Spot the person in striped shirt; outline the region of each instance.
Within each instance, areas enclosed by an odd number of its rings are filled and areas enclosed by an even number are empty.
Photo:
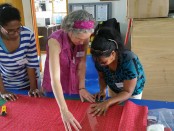
[[[39,63],[37,55],[36,44],[33,32],[31,31],[26,27],[21,25],[21,19],[19,10],[11,5],[6,3],[0,5],[0,96],[6,100],[8,100],[13,101],[17,99],[17,95],[8,91],[8,89],[29,89],[29,93],[28,91],[29,96],[41,97],[41,92],[38,90],[37,79],[39,76],[38,70],[39,68]]]

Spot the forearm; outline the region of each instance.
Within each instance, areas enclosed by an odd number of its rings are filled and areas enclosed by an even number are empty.
[[[99,81],[100,91],[106,91],[106,88],[107,86],[104,80],[104,79],[99,77]]]
[[[123,91],[119,93],[114,97],[109,100],[110,105],[114,104],[115,103],[119,103],[124,101],[130,98],[132,95],[135,89],[136,84],[137,80],[137,78],[135,78],[130,80],[126,80],[123,82],[124,88],[123,86]]]
[[[1,74],[0,77],[0,92],[4,92],[5,90],[2,78],[1,79]]]
[[[118,93],[118,95],[109,99],[108,100],[110,106],[114,104],[122,102],[130,98],[132,94],[132,93],[125,91],[121,91],[123,92]]]
[[[79,62],[78,72],[79,84],[79,88],[84,88],[85,86],[85,76],[86,70],[86,66],[85,62],[81,62],[80,64]]]
[[[65,100],[63,93],[62,87],[60,81],[56,80],[58,81],[52,81],[52,87],[54,95],[59,106],[61,112],[64,110],[68,110]]]
[[[84,42],[84,56],[82,57],[80,62],[78,66],[78,71],[79,85],[79,90],[81,88],[85,88],[85,82],[86,68],[86,60],[87,50],[89,42],[89,38],[88,40]]]
[[[36,70],[33,68],[27,68],[28,77],[30,82],[30,89],[36,89],[37,87],[37,83],[36,74]]]

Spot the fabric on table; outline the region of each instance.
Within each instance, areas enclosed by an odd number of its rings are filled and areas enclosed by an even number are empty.
[[[32,131],[65,131],[64,126],[61,117],[59,109],[55,99],[51,98],[33,98],[26,96],[18,95],[19,99],[14,102],[8,102],[5,104],[7,108],[7,117],[0,116],[0,131],[19,131],[23,130]],[[144,106],[139,106],[130,101],[127,101],[124,106],[117,105],[110,107],[105,116],[97,116],[93,117],[89,112],[90,108],[90,103],[86,102],[82,103],[81,101],[73,100],[66,100],[69,109],[80,123],[82,127],[82,131],[141,131],[145,131],[147,124],[147,113],[148,109]]]
[[[88,114],[87,113],[85,117],[81,122],[81,126],[83,127],[83,131],[146,131],[147,123],[147,118],[148,108],[144,106],[141,106],[137,105],[130,101],[127,101],[124,106],[118,106],[120,105],[110,107],[105,116],[92,117],[92,116]]]

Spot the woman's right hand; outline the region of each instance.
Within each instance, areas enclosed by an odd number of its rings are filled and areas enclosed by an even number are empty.
[[[0,95],[4,100],[9,101],[15,101],[19,98],[14,94],[12,93],[5,90],[1,92]]]
[[[102,90],[104,91],[101,91],[97,93],[93,96],[95,96],[96,103],[98,101],[104,101],[106,98],[106,90]]]
[[[72,131],[71,126],[74,127],[75,130],[78,131],[81,129],[82,129],[82,128],[78,121],[77,121],[69,110],[65,110],[61,111],[61,116],[65,127],[66,131]]]

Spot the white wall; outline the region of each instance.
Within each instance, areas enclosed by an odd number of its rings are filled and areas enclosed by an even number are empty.
[[[128,22],[126,16],[126,4],[127,6],[126,1],[128,0],[119,0],[117,1],[105,1],[108,2],[112,2],[112,17],[117,19],[118,21],[119,23],[120,21],[120,25],[123,41],[125,38],[126,31],[127,29],[127,24]],[[99,0],[68,0],[68,3],[87,3],[98,2],[102,2]]]
[[[25,26],[26,26],[32,30],[33,31],[32,17],[31,12],[31,7],[30,0],[22,0],[24,14]]]
[[[125,39],[125,36],[127,28],[127,21],[128,23],[126,16],[126,4],[127,6],[126,1],[128,0],[119,0],[117,1],[105,1],[108,2],[112,2],[112,17],[117,19],[120,24],[121,31],[123,40]],[[32,22],[31,11],[30,0],[22,0],[23,4],[24,15],[25,21],[25,25],[27,26],[33,30],[33,26]],[[99,0],[68,0],[68,3],[87,3],[98,2],[102,2]],[[129,45],[128,43],[128,48],[130,48],[130,44]],[[129,44],[130,42],[130,41],[129,39]]]

